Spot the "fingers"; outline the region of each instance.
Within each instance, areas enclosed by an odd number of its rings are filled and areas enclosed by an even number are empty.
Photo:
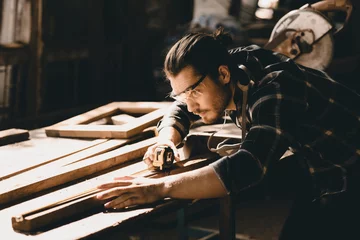
[[[111,188],[120,187],[128,186],[132,184],[132,182],[127,182],[121,181],[123,182],[115,182],[105,183],[97,186],[98,189],[107,189]]]
[[[143,158],[144,163],[149,167],[152,167],[153,163],[152,165],[153,159],[153,153],[151,149],[149,148],[145,154]]]
[[[136,179],[134,177],[130,176],[123,176],[119,177],[114,177],[114,180],[121,180],[126,181],[127,180],[131,180]]]
[[[107,209],[108,208],[120,209],[136,205],[138,204],[137,201],[138,198],[134,197],[131,197],[126,200],[122,202],[117,203],[115,202],[116,203],[109,202],[109,204],[110,205],[106,206],[107,204],[104,205]]]
[[[142,203],[136,193],[132,192],[131,191],[130,193],[128,189],[112,189],[112,190],[100,193],[96,196],[98,200],[103,200],[116,197],[116,198],[104,204],[104,207],[107,208],[119,209],[135,205],[140,204]]]
[[[144,159],[144,163],[146,164],[148,168],[151,168],[153,165],[151,160],[149,159]]]
[[[155,149],[160,146],[170,146],[174,154],[174,157],[175,161],[180,161],[180,155],[178,151],[178,150],[173,142],[169,140],[161,140],[161,141],[154,145],[150,146],[144,155],[143,159],[144,163],[149,167],[147,168],[152,168],[153,166],[154,157]]]
[[[104,190],[96,195],[96,199],[103,200],[110,199],[104,206],[107,208],[122,208],[134,205],[153,202],[164,197],[162,194],[163,184],[162,180],[157,179],[139,178],[135,178],[127,181],[106,183],[97,187]],[[123,179],[129,179],[133,177],[119,177]]]
[[[175,161],[178,161],[176,162],[180,161],[180,155],[178,151],[177,152],[177,148],[175,152],[173,149],[174,153],[174,157]]]
[[[117,209],[126,207],[131,206],[136,204],[137,203],[133,200],[137,199],[130,193],[124,193],[115,199],[105,204],[104,205],[105,208],[112,208]]]

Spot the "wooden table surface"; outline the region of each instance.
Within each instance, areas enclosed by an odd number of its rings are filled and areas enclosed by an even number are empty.
[[[11,220],[12,217],[36,208],[50,204],[57,201],[77,194],[85,189],[90,189],[102,182],[110,180],[117,176],[129,175],[138,172],[146,167],[140,159],[129,164],[121,165],[121,168],[115,169],[97,176],[96,175],[84,180],[73,182],[42,193],[37,196],[26,199],[0,207],[0,217],[1,235],[0,239],[28,239],[32,238],[39,239],[74,239],[85,238],[119,226],[123,223],[146,217],[150,217],[154,214],[170,208],[175,211],[185,206],[189,205],[191,201],[166,200],[159,203],[146,206],[141,206],[135,209],[112,212],[100,211],[87,214],[76,219],[68,220],[60,224],[42,230],[36,233],[28,234],[17,232],[13,230]],[[25,141],[0,147],[0,177],[35,165],[41,164],[41,162],[58,157],[89,145],[93,140],[62,138],[56,138],[46,137],[44,129],[30,130],[30,140]]]

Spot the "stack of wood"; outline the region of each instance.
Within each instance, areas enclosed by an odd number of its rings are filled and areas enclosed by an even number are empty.
[[[103,209],[103,202],[95,198],[99,190],[94,187],[105,179],[109,180],[120,174],[124,175],[154,177],[161,177],[166,173],[149,170],[141,160],[148,147],[156,143],[156,124],[163,116],[170,104],[166,102],[114,102],[46,128],[45,129],[47,137],[61,137],[94,138],[93,142],[89,141],[87,145],[76,151],[45,161],[33,166],[21,168],[0,177],[0,204],[4,205],[27,198],[45,191],[49,191],[64,184],[70,185],[75,181],[88,180],[83,185],[75,187],[61,199],[50,200],[45,204],[20,212],[12,217],[12,225],[15,230],[29,232],[45,228],[64,220],[94,209]],[[174,166],[167,174],[174,174],[203,166],[214,160],[214,155],[209,154],[205,157],[199,157],[182,161]],[[134,166],[124,174],[125,166]]]

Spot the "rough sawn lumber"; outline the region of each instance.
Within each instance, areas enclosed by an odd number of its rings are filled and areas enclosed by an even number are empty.
[[[60,168],[55,171],[47,172],[45,175],[27,182],[9,186],[8,181],[0,181],[0,204],[2,204],[17,200],[35,193],[81,178],[112,167],[143,156],[148,147],[156,143],[156,137],[154,137],[140,142],[124,146],[118,149],[92,157]]]
[[[101,191],[97,189],[90,189],[75,196],[55,202],[46,206],[12,217],[12,225],[15,230],[29,232],[55,223],[90,210],[98,209],[102,209],[102,205],[109,200],[97,200],[95,195]],[[214,161],[218,156],[213,154],[208,154],[208,155],[182,161],[179,163],[174,164],[174,168],[169,172],[158,172],[145,169],[139,172],[131,174],[131,176],[138,177],[138,176],[154,178],[163,177],[167,175],[172,175],[191,170],[205,166]]]

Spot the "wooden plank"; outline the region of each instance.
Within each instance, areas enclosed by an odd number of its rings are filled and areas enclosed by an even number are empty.
[[[0,146],[6,145],[9,144],[26,140],[28,140],[30,136],[29,137],[29,132],[28,130],[12,128],[6,130],[0,131]]]
[[[91,237],[95,234],[107,234],[107,230],[122,227],[140,219],[149,217],[150,220],[155,214],[159,214],[163,211],[169,210],[173,211],[181,207],[184,207],[189,204],[189,201],[174,201],[166,202],[171,205],[158,204],[144,205],[136,209],[132,209],[127,211],[90,211],[70,219],[66,219],[58,224],[44,228],[30,234],[22,232],[16,231],[12,228],[11,218],[33,209],[53,203],[54,201],[64,199],[78,194],[87,189],[93,188],[103,182],[111,181],[114,177],[123,176],[144,169],[145,164],[141,161],[128,165],[122,166],[118,169],[112,171],[74,184],[32,199],[8,207],[0,210],[0,224],[2,227],[2,234],[9,239],[27,239],[31,238],[36,239],[58,239],[60,235],[62,239],[82,239],[87,237]]]
[[[12,217],[12,225],[15,230],[20,231],[27,231],[25,232],[33,231],[58,222],[67,218],[69,218],[87,211],[97,209],[101,210],[104,203],[109,200],[101,200],[96,199],[96,194],[102,190],[96,189],[90,189],[75,195],[55,202],[43,207],[38,208],[22,214]],[[131,176],[140,176],[152,178],[159,178],[168,175],[172,175],[202,167],[209,164],[215,160],[215,155],[208,155],[201,158],[198,155],[198,157],[182,161],[174,164],[174,168],[169,172],[155,172],[147,169],[131,174]]]
[[[89,148],[71,155],[63,158],[59,158],[55,161],[50,162],[41,166],[35,167],[24,172],[19,173],[15,174],[11,174],[11,178],[6,183],[14,186],[23,184],[28,182],[35,181],[40,178],[41,179],[44,173],[57,171],[60,168],[83,160],[92,157],[96,156],[101,154],[115,149],[135,142],[141,140],[152,137],[154,137],[154,132],[155,131],[151,130],[130,139],[118,140],[109,140]],[[2,178],[2,180],[10,177],[7,174],[6,178]]]
[[[70,125],[54,126],[46,129],[47,136],[60,137],[65,137],[88,138],[129,138],[138,134],[146,128],[150,126],[155,125],[163,116],[166,112],[168,108],[163,108],[156,110],[137,118],[130,122],[122,125]]]
[[[88,176],[95,173],[121,164],[134,159],[142,157],[148,147],[156,143],[157,138],[155,137],[133,144],[127,145],[118,149],[71,164],[47,173],[46,176],[42,176],[35,180],[34,179],[30,180],[25,183],[11,183],[11,178],[0,182],[0,204],[8,203],[47,189],[78,179]]]
[[[85,150],[89,148],[91,148],[97,145],[105,142],[109,140],[106,139],[99,139],[92,141],[88,144],[78,149],[77,150],[62,154],[60,156],[46,160],[45,160],[40,163],[29,166],[21,166],[12,172],[0,173],[0,181],[14,176],[38,167],[45,165],[63,158],[71,157],[73,155]]]
[[[46,164],[29,169],[20,173],[8,175],[5,177],[0,178],[1,181],[7,178],[13,177],[5,183],[9,184],[18,185],[24,183],[35,180],[40,178],[47,172],[52,172],[56,171],[60,168],[83,160],[92,157],[96,156],[101,154],[132,143],[149,138],[154,137],[155,133],[153,129],[150,129],[130,139],[122,139],[120,140],[116,139],[110,140],[106,140],[81,151],[62,158],[57,158],[56,160],[50,161]]]

